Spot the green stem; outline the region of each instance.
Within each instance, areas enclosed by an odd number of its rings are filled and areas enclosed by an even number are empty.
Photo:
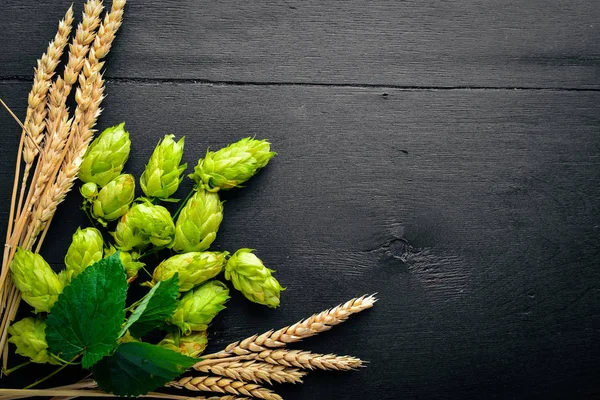
[[[55,375],[66,367],[71,364],[64,364],[46,376],[25,387],[24,389],[29,389],[34,387],[50,378]]]
[[[82,209],[86,215],[93,227],[97,229],[96,223],[95,222],[88,209],[86,205],[86,203],[84,203],[81,208],[83,208]]]
[[[196,191],[195,187],[194,189],[191,190],[186,197],[182,202],[173,216],[173,217],[174,222],[188,201]]]
[[[153,247],[151,250],[145,253],[141,254],[138,258],[138,260],[148,256],[156,253],[162,250],[165,247]]]
[[[13,372],[19,369],[32,363],[32,361],[27,361],[25,362],[20,364],[16,366],[6,370],[2,370],[5,375],[8,375]]]
[[[141,269],[145,271],[143,272],[147,272],[145,273],[151,278],[153,278],[153,275],[144,267],[146,266],[142,266]]]

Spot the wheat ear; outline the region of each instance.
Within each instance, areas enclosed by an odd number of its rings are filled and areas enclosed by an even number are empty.
[[[90,45],[94,40],[96,36],[96,30],[101,23],[100,15],[103,9],[102,1],[96,0],[89,0],[85,5],[82,20],[78,25],[75,35],[69,49],[69,58],[63,74],[63,78],[67,87],[72,87],[77,81],[80,72],[83,67],[84,61],[88,53]]]
[[[205,358],[227,357],[233,354],[241,355],[264,351],[270,348],[276,348],[283,347],[287,344],[299,341],[330,329],[334,326],[346,321],[350,315],[363,311],[372,307],[377,300],[374,295],[366,295],[348,301],[331,309],[326,310],[294,324],[280,329],[276,331],[269,331],[262,334],[252,336],[240,341],[232,343],[223,350],[219,352],[202,357]]]
[[[54,183],[48,187],[40,199],[35,211],[35,215],[27,233],[26,243],[31,246],[41,231],[45,228],[52,217],[57,207],[64,199],[67,193],[72,187],[76,178],[81,162],[93,135],[93,127],[101,111],[100,105],[104,97],[104,81],[100,73],[103,63],[99,60],[107,54],[117,31],[121,24],[125,4],[125,0],[114,0],[112,6],[111,11],[107,14],[97,33],[79,77],[80,85],[77,89],[75,98],[77,103],[74,120],[71,129],[68,148],[62,166]]]
[[[58,31],[53,39],[49,44],[47,50],[38,61],[34,76],[33,86],[28,98],[28,106],[24,124],[30,136],[25,142],[23,158],[26,164],[31,165],[38,153],[39,147],[43,138],[43,133],[45,128],[46,108],[46,95],[50,86],[53,74],[60,61],[64,48],[68,41],[73,21],[73,11],[71,6],[67,11],[63,20],[60,21]]]
[[[239,381],[223,377],[201,376],[195,377],[185,377],[171,382],[165,386],[194,391],[199,391],[221,393],[229,393],[235,395],[241,395],[258,398],[266,400],[282,400],[282,397],[271,390],[260,386],[256,384]]]
[[[226,377],[237,380],[248,381],[256,383],[265,382],[272,384],[272,381],[279,383],[302,383],[302,379],[307,373],[294,368],[273,363],[258,362],[254,360],[239,362],[241,361],[227,361],[224,359],[221,363],[210,365],[203,365],[199,363],[193,367],[197,371]]]
[[[320,354],[307,351],[295,350],[276,349],[274,350],[266,350],[246,356],[268,363],[282,366],[313,370],[314,369],[329,370],[348,371],[362,366],[363,362],[361,359],[349,356],[340,356],[333,354]]]
[[[62,152],[68,141],[72,120],[68,120],[68,110],[66,106],[66,101],[77,78],[82,68],[90,46],[96,35],[95,31],[100,23],[100,15],[103,9],[102,1],[94,0],[89,0],[84,6],[82,21],[78,24],[77,29],[69,49],[69,58],[63,74],[63,78],[57,78],[50,88],[48,96],[48,115],[46,123],[47,133],[42,159],[37,168],[42,168],[42,172],[35,181],[33,194],[26,204],[25,210],[29,211],[30,205],[36,204],[48,181],[54,178],[64,156]]]
[[[25,164],[18,204],[16,211],[16,218],[20,213],[29,176],[33,163],[40,150],[40,145],[44,137],[45,123],[47,112],[46,108],[47,102],[46,98],[55,70],[59,63],[65,46],[66,46],[72,28],[73,18],[72,5],[67,11],[63,20],[59,22],[58,30],[54,38],[49,44],[47,50],[37,62],[37,68],[35,69],[32,89],[28,96],[28,106],[24,123],[24,134],[26,134],[23,151],[23,159]]]

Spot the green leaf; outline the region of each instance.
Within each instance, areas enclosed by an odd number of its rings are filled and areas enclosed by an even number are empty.
[[[165,281],[159,282],[148,294],[147,303],[145,299],[135,311],[134,314],[141,308],[143,303],[146,302],[146,304],[140,314],[142,314],[130,326],[130,333],[135,337],[139,338],[154,329],[159,328],[164,324],[165,320],[169,319],[174,312],[177,306],[177,299],[179,287],[179,283],[178,272],[172,277]]]
[[[119,396],[140,396],[162,386],[182,373],[195,364],[198,360],[155,345],[139,342],[128,342],[120,345],[112,355],[104,358],[93,367],[94,378],[101,389]]]
[[[82,367],[88,368],[113,350],[116,345],[116,341],[125,316],[124,307],[128,285],[118,252],[93,264],[72,280],[70,284],[65,288],[54,305],[46,321],[47,326],[45,331],[50,353],[58,355],[63,359],[69,361],[79,354],[83,354]]]
[[[158,282],[142,299],[139,305],[135,309],[134,311],[128,319],[126,323],[121,330],[119,334],[119,337],[123,336],[132,325],[142,316],[148,305],[153,296],[160,286],[162,282]]]

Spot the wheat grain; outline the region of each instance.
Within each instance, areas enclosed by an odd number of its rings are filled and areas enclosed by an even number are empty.
[[[253,360],[241,362],[237,361],[226,361],[220,363],[211,365],[199,363],[192,368],[198,371],[227,377],[233,379],[254,382],[254,383],[267,382],[270,384],[274,381],[280,383],[302,383],[302,378],[307,373],[294,368],[274,363],[257,362]]]
[[[185,389],[193,391],[199,391],[221,393],[229,393],[235,395],[241,395],[258,398],[266,400],[282,400],[281,396],[269,389],[264,388],[256,384],[244,382],[222,377],[201,376],[195,377],[185,377],[176,381],[170,382],[167,386],[181,389]]]
[[[350,315],[360,312],[372,307],[377,300],[374,295],[365,295],[351,300],[345,303],[324,311],[294,324],[275,331],[269,331],[262,334],[252,336],[240,341],[232,343],[222,351],[202,357],[205,358],[226,357],[232,354],[236,354],[241,355],[264,351],[270,348],[276,348],[283,347],[289,343],[297,342],[303,339],[331,329],[334,326],[346,321]]]

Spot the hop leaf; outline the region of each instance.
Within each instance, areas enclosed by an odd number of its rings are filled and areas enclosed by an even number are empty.
[[[119,125],[115,126],[106,129],[90,144],[81,164],[78,176],[84,183],[93,182],[103,187],[120,174],[129,156],[131,142],[130,141],[128,132],[124,130],[124,122]]]
[[[80,274],[68,285],[60,296],[52,311],[48,316],[47,323],[46,336],[50,351],[64,359],[69,361],[79,354],[83,354],[82,361],[83,368],[88,368],[114,349],[125,315],[124,307],[128,287],[121,263],[118,256],[114,255],[103,259],[88,268]]]
[[[199,184],[202,184],[206,190],[212,191],[225,190],[239,186],[250,178],[261,168],[263,168],[276,153],[270,151],[270,143],[265,140],[257,140],[250,138],[245,138],[216,152],[212,152],[208,151],[204,159],[200,159],[198,163],[190,177]]]
[[[28,250],[18,248],[12,261],[10,267],[12,274],[13,281],[21,293],[22,299],[34,308],[36,313],[43,312],[49,312],[63,290],[64,286],[57,275],[43,258],[43,257]]]
[[[187,168],[187,164],[179,165],[182,157],[184,146],[184,137],[177,142],[174,141],[174,135],[170,135],[165,135],[164,139],[157,145],[140,179],[140,184],[144,193],[149,197],[154,197],[162,199],[167,199],[177,191],[178,187],[182,180],[183,171]]]
[[[58,360],[51,356],[48,350],[48,346],[45,335],[46,324],[42,319],[31,317],[27,317],[13,324],[8,328],[8,332],[11,336],[7,341],[16,345],[16,353],[29,358],[35,363],[48,363],[58,365]]]
[[[280,303],[280,292],[284,290],[276,279],[272,275],[273,270],[266,268],[261,260],[253,253],[251,249],[244,248],[237,251],[227,262],[225,272],[225,278],[233,283],[234,287],[244,295],[248,299],[256,303],[266,305],[272,308],[278,307]]]
[[[78,275],[86,268],[103,258],[103,239],[101,234],[96,228],[88,228],[82,229],[78,228],[75,234],[73,235],[71,244],[68,249],[64,260],[67,270],[71,272],[68,281],[74,276]]]
[[[171,319],[171,323],[179,327],[184,335],[188,335],[193,331],[202,331],[206,330],[208,325],[221,310],[225,309],[224,305],[230,297],[228,288],[220,281],[213,280],[205,283],[196,289],[185,294],[180,301]]]
[[[179,279],[179,292],[185,292],[202,283],[214,277],[220,273],[225,263],[225,257],[227,253],[209,252],[191,252],[173,256],[160,263],[153,272],[153,283],[164,281],[172,277],[176,273],[178,273]]]
[[[132,174],[122,174],[115,178],[102,188],[93,202],[91,210],[92,216],[100,221],[103,225],[107,225],[105,221],[114,221],[126,213],[134,198],[135,190],[135,180]]]
[[[144,248],[149,244],[161,247],[169,245],[173,240],[175,232],[175,227],[169,211],[164,207],[158,205],[154,205],[147,200],[142,203],[134,204],[125,215],[122,216],[118,224],[114,233],[115,240],[118,248],[125,251],[136,249],[140,250]]]
[[[168,334],[165,337],[158,345],[164,348],[169,349],[190,357],[198,357],[206,348],[208,340],[207,331],[201,331],[199,332],[195,332],[187,336]]]
[[[223,218],[223,206],[217,193],[212,193],[200,189],[190,198],[183,208],[177,220],[175,231],[175,237],[171,247],[178,252],[194,252],[206,250],[214,241],[221,222]]]
[[[197,360],[163,348],[159,346],[146,343],[132,342],[121,344],[113,354],[101,360],[93,368],[94,379],[102,390],[120,396],[138,396],[146,394],[150,391],[162,386],[195,364]]]

